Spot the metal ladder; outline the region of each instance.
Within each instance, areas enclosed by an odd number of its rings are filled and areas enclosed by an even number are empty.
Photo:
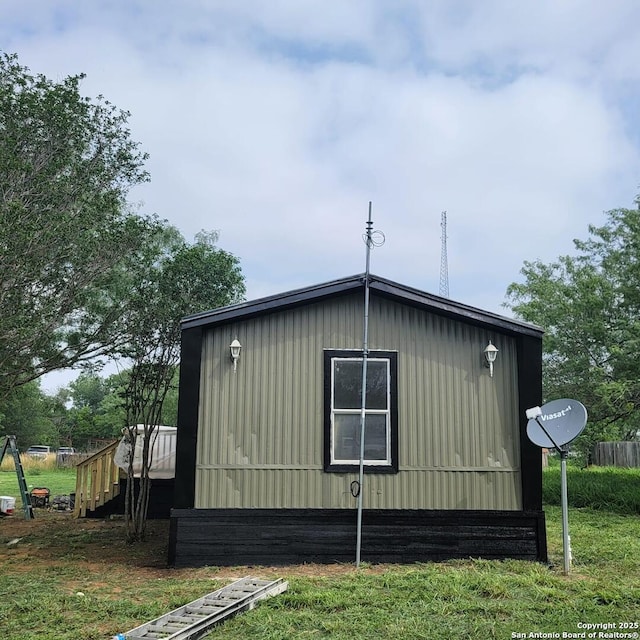
[[[288,583],[280,579],[273,581],[245,577],[205,596],[116,637],[123,637],[127,640],[195,640],[210,631],[213,626],[236,613],[252,609],[258,601],[284,592],[288,587]]]
[[[22,502],[25,519],[29,520],[34,518],[34,514],[24,474],[24,472],[16,442],[16,438],[13,434],[5,437],[5,442],[0,453],[0,465],[8,449],[11,451],[14,461]]]

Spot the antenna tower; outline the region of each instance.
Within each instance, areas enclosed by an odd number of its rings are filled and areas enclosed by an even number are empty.
[[[443,211],[441,215],[441,254],[440,275],[439,292],[441,296],[449,298],[448,258],[447,253],[447,212]]]
[[[364,475],[366,409],[367,405],[366,396],[367,379],[368,341],[369,305],[370,253],[372,248],[382,246],[385,240],[383,232],[373,230],[372,216],[372,205],[369,201],[368,220],[364,237],[366,247],[366,268],[364,282],[365,295],[364,306],[363,350],[363,357],[361,387],[360,441],[359,470],[359,479],[352,484],[352,494],[358,499],[357,508],[356,568],[360,566],[362,534],[363,491]],[[357,494],[353,492],[353,484],[357,485]]]

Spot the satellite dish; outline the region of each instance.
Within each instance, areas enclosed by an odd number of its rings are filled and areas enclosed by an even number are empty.
[[[561,495],[563,540],[564,574],[569,575],[571,560],[571,553],[568,520],[567,475],[567,463],[568,451],[562,447],[576,438],[584,429],[587,419],[587,410],[580,402],[570,399],[560,399],[549,402],[541,407],[535,407],[526,410],[527,424],[527,435],[534,444],[546,448],[555,448],[559,451],[561,458]]]
[[[572,399],[558,399],[550,402],[540,407],[536,417],[531,417],[530,412],[535,410],[528,410],[526,415],[530,418],[527,425],[527,435],[534,444],[544,448],[551,448],[560,447],[574,440],[585,428],[587,420],[587,409],[579,402]]]

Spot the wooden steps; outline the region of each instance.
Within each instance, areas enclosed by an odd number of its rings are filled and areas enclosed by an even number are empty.
[[[85,517],[88,511],[93,511],[120,494],[120,470],[114,461],[114,455],[120,441],[114,441],[77,465],[76,487],[74,517]]]

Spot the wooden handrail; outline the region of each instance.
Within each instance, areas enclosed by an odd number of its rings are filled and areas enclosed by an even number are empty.
[[[114,457],[119,441],[116,440],[78,464],[76,468],[76,489],[74,515],[77,518],[86,516],[87,510],[92,511],[119,495],[120,491],[120,468],[114,463]]]

